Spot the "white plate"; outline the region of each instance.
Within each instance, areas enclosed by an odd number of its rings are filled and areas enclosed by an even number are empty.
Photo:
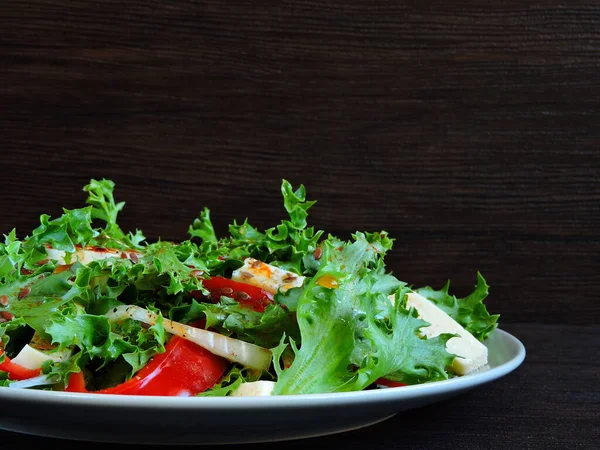
[[[364,427],[384,420],[402,411],[416,408],[446,399],[502,377],[517,368],[525,358],[525,349],[520,341],[508,333],[497,329],[485,343],[489,350],[489,364],[485,369],[463,377],[420,385],[346,393],[264,397],[146,397],[86,394],[0,388],[0,429],[43,436],[92,441],[150,444],[219,444],[264,442],[321,436]]]

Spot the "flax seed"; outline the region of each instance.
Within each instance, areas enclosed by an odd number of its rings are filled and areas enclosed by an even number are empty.
[[[323,252],[321,247],[317,247],[314,252],[313,255],[314,259],[317,260],[321,258]]]

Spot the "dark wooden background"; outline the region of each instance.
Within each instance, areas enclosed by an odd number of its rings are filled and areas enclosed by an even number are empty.
[[[416,418],[436,417],[441,426],[431,439],[417,437],[412,419],[412,445],[440,444],[492,448],[485,434],[519,448],[584,448],[597,438],[598,376],[599,269],[600,171],[600,3],[572,1],[410,2],[331,1],[251,2],[32,0],[0,3],[0,177],[0,233],[16,227],[22,236],[36,226],[40,213],[59,214],[62,207],[79,207],[85,198],[81,188],[92,177],[108,177],[117,183],[117,197],[128,202],[121,221],[126,229],[142,228],[149,238],[184,239],[188,225],[204,205],[209,207],[218,230],[223,233],[230,220],[247,218],[263,228],[278,223],[284,214],[279,191],[281,178],[306,185],[309,197],[318,201],[309,218],[315,226],[343,236],[357,230],[387,230],[397,241],[388,266],[402,279],[414,284],[440,286],[450,277],[459,296],[470,292],[479,269],[491,285],[488,308],[501,314],[501,325],[523,339],[530,353],[524,366],[487,394],[469,395],[456,410],[472,424],[442,420],[455,409],[423,409]],[[330,442],[370,442],[385,429],[383,425],[342,437]],[[492,402],[505,394],[512,409],[497,408]],[[549,393],[563,394],[561,409]],[[491,427],[481,414],[496,421]],[[581,345],[592,353],[574,351]],[[519,415],[518,427],[509,419]],[[554,435],[543,431],[552,424]]]

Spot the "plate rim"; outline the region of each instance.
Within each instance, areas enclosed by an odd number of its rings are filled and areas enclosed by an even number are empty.
[[[72,406],[134,408],[152,409],[159,408],[191,410],[268,409],[278,408],[283,409],[292,409],[306,407],[331,407],[334,403],[338,405],[347,405],[372,401],[384,402],[393,402],[458,392],[491,382],[512,372],[524,362],[527,352],[522,342],[513,335],[497,327],[493,332],[499,334],[504,346],[510,346],[514,349],[511,358],[488,370],[446,380],[401,387],[337,393],[299,394],[276,396],[242,397],[180,397],[136,396],[112,394],[73,393],[58,391],[52,391],[0,388],[0,401],[21,401],[41,403],[63,403]]]

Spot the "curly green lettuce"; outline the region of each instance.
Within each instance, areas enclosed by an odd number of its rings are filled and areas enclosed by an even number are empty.
[[[315,251],[323,234],[322,230],[316,230],[312,227],[308,227],[307,222],[308,210],[317,202],[306,200],[306,190],[302,184],[295,191],[287,180],[282,180],[281,190],[285,209],[289,218],[283,221],[278,225],[262,231],[251,225],[247,219],[240,223],[234,221],[229,227],[229,236],[218,239],[210,218],[210,210],[205,207],[189,228],[188,233],[194,238],[202,240],[199,248],[210,269],[215,273],[220,272],[228,260],[240,261],[248,257],[252,257],[265,262],[299,274],[310,275],[312,269],[306,263],[307,257]]]
[[[459,298],[449,293],[450,285],[449,280],[442,289],[436,290],[430,287],[416,288],[416,292],[435,303],[441,309],[449,315],[480,341],[484,341],[493,330],[497,328],[500,315],[490,315],[483,301],[487,298],[489,292],[489,288],[483,276],[478,271],[477,276],[477,285],[471,294],[464,298]]]
[[[333,239],[323,242],[323,262],[319,270],[302,291],[297,302],[297,317],[302,338],[298,348],[292,339],[290,343],[295,353],[291,366],[286,369],[281,368],[278,360],[286,346],[283,341],[273,351],[278,380],[274,391],[275,395],[320,393],[363,390],[379,378],[391,373],[409,383],[432,381],[448,378],[447,369],[455,356],[447,353],[445,343],[452,335],[443,334],[433,339],[420,338],[419,329],[429,324],[417,318],[415,312],[407,309],[404,297],[408,291],[405,284],[386,272],[382,261],[387,249],[378,241],[369,242],[364,233],[356,233],[353,242],[343,242]],[[393,307],[387,296],[396,292],[398,300]]]

